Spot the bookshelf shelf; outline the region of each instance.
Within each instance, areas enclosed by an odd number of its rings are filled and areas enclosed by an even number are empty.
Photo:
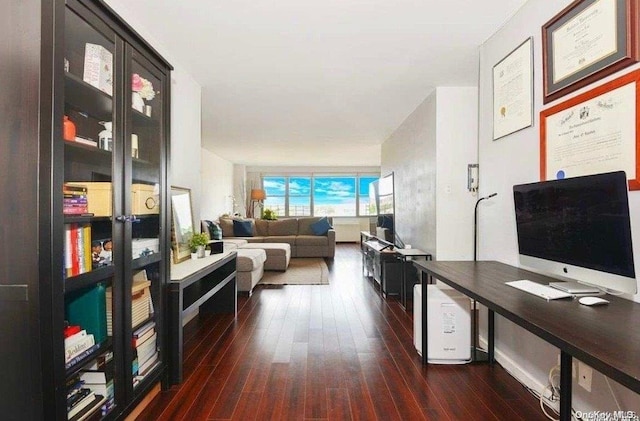
[[[159,262],[162,258],[162,255],[159,253],[155,253],[153,254],[139,258],[133,260],[132,267],[134,270],[138,270],[142,269],[151,264]]]
[[[70,277],[65,279],[65,291],[66,293],[79,290],[96,284],[102,281],[105,281],[113,277],[115,272],[115,267],[111,265],[100,268],[94,269],[88,272],[76,276]]]
[[[69,72],[65,72],[65,102],[75,109],[80,112],[88,113],[99,120],[108,121],[112,121],[113,100],[111,96],[87,83],[77,76]]]

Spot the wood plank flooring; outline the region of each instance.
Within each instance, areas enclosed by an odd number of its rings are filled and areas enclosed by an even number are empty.
[[[362,276],[359,246],[352,244],[338,244],[334,261],[329,261],[330,285],[258,287],[250,298],[239,297],[237,318],[227,315],[199,315],[185,327],[184,364],[184,383],[160,393],[140,416],[139,420],[511,420],[545,420],[535,399],[497,364],[493,367],[483,364],[439,366],[433,365],[423,367],[413,347],[411,313],[403,310],[395,299],[382,299],[372,281]]]

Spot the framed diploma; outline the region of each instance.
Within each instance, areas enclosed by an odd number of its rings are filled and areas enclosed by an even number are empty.
[[[602,78],[634,63],[639,60],[638,43],[638,0],[576,0],[542,27],[544,99],[545,104]]]
[[[640,190],[640,70],[636,70],[621,77],[541,112],[540,117],[540,180],[548,180],[621,170],[626,171],[630,190]]]
[[[493,67],[493,141],[533,125],[533,38],[528,38],[514,50]]]

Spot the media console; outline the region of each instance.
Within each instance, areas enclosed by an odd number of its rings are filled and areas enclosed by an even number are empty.
[[[614,296],[608,296],[609,305],[593,307],[580,305],[575,299],[556,300],[548,301],[506,285],[507,281],[525,279],[544,284],[558,280],[519,268],[493,261],[414,261],[417,269],[441,281],[486,306],[489,312],[488,349],[490,364],[494,360],[494,314],[497,313],[560,349],[561,353],[561,383],[560,420],[571,420],[572,358],[576,358],[635,392],[640,393],[640,333],[637,328],[640,324],[640,304]],[[423,364],[427,364],[427,323],[422,322],[422,334]],[[423,314],[427,314],[427,282],[422,282]]]

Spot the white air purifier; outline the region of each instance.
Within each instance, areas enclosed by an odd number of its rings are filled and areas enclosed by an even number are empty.
[[[418,353],[422,356],[422,323],[427,321],[428,335],[428,364],[464,364],[471,362],[471,306],[469,298],[450,288],[434,285],[427,285],[428,291],[427,315],[426,320],[422,314],[422,287],[419,283],[414,288],[414,345]]]

